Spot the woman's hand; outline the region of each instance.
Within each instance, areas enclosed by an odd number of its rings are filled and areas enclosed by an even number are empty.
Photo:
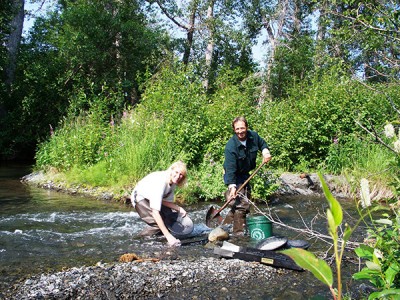
[[[180,247],[181,245],[181,241],[178,239],[177,239],[171,235],[169,235],[171,236],[167,238],[168,242],[168,245],[171,247]]]
[[[181,207],[179,207],[179,215],[180,213],[182,217],[185,217],[187,214],[186,210]]]

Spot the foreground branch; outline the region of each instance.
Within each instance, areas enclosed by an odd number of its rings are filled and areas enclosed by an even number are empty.
[[[302,234],[306,235],[308,239],[314,238],[323,242],[327,244],[331,247],[333,246],[333,240],[331,236],[321,233],[313,229],[313,221],[311,222],[311,226],[307,225],[305,221],[299,212],[298,213],[304,225],[304,228],[297,228],[286,224],[281,221],[279,217],[275,214],[273,218],[271,209],[267,206],[268,213],[263,212],[260,208],[258,208],[256,204],[249,199],[245,195],[241,195],[244,197],[253,205],[255,209],[259,214],[263,215],[269,219],[273,223],[277,225]],[[345,248],[349,250],[353,250],[361,244],[357,242],[347,241]],[[338,242],[343,244],[343,239],[339,238]]]

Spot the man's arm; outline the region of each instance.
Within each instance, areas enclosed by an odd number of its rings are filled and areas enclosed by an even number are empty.
[[[268,148],[264,148],[262,152],[263,157],[263,161],[264,163],[268,163],[272,158],[272,157]]]

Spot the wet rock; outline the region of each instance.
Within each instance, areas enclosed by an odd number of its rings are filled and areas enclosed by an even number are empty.
[[[208,236],[208,240],[211,242],[227,240],[229,239],[229,233],[221,227],[217,227],[211,231]]]
[[[293,173],[282,173],[279,179],[280,183],[280,187],[276,193],[276,195],[308,195],[312,196],[323,195],[323,191],[321,185],[318,175],[314,173],[310,174],[303,173],[299,174]],[[326,182],[331,192],[335,197],[344,198],[350,198],[351,196],[349,185],[343,176],[324,175],[324,179]]]

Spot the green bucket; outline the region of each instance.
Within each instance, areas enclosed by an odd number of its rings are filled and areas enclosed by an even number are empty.
[[[258,240],[262,240],[272,236],[272,222],[266,217],[262,215],[257,215],[259,216],[248,216],[246,220],[249,233],[252,239]]]

